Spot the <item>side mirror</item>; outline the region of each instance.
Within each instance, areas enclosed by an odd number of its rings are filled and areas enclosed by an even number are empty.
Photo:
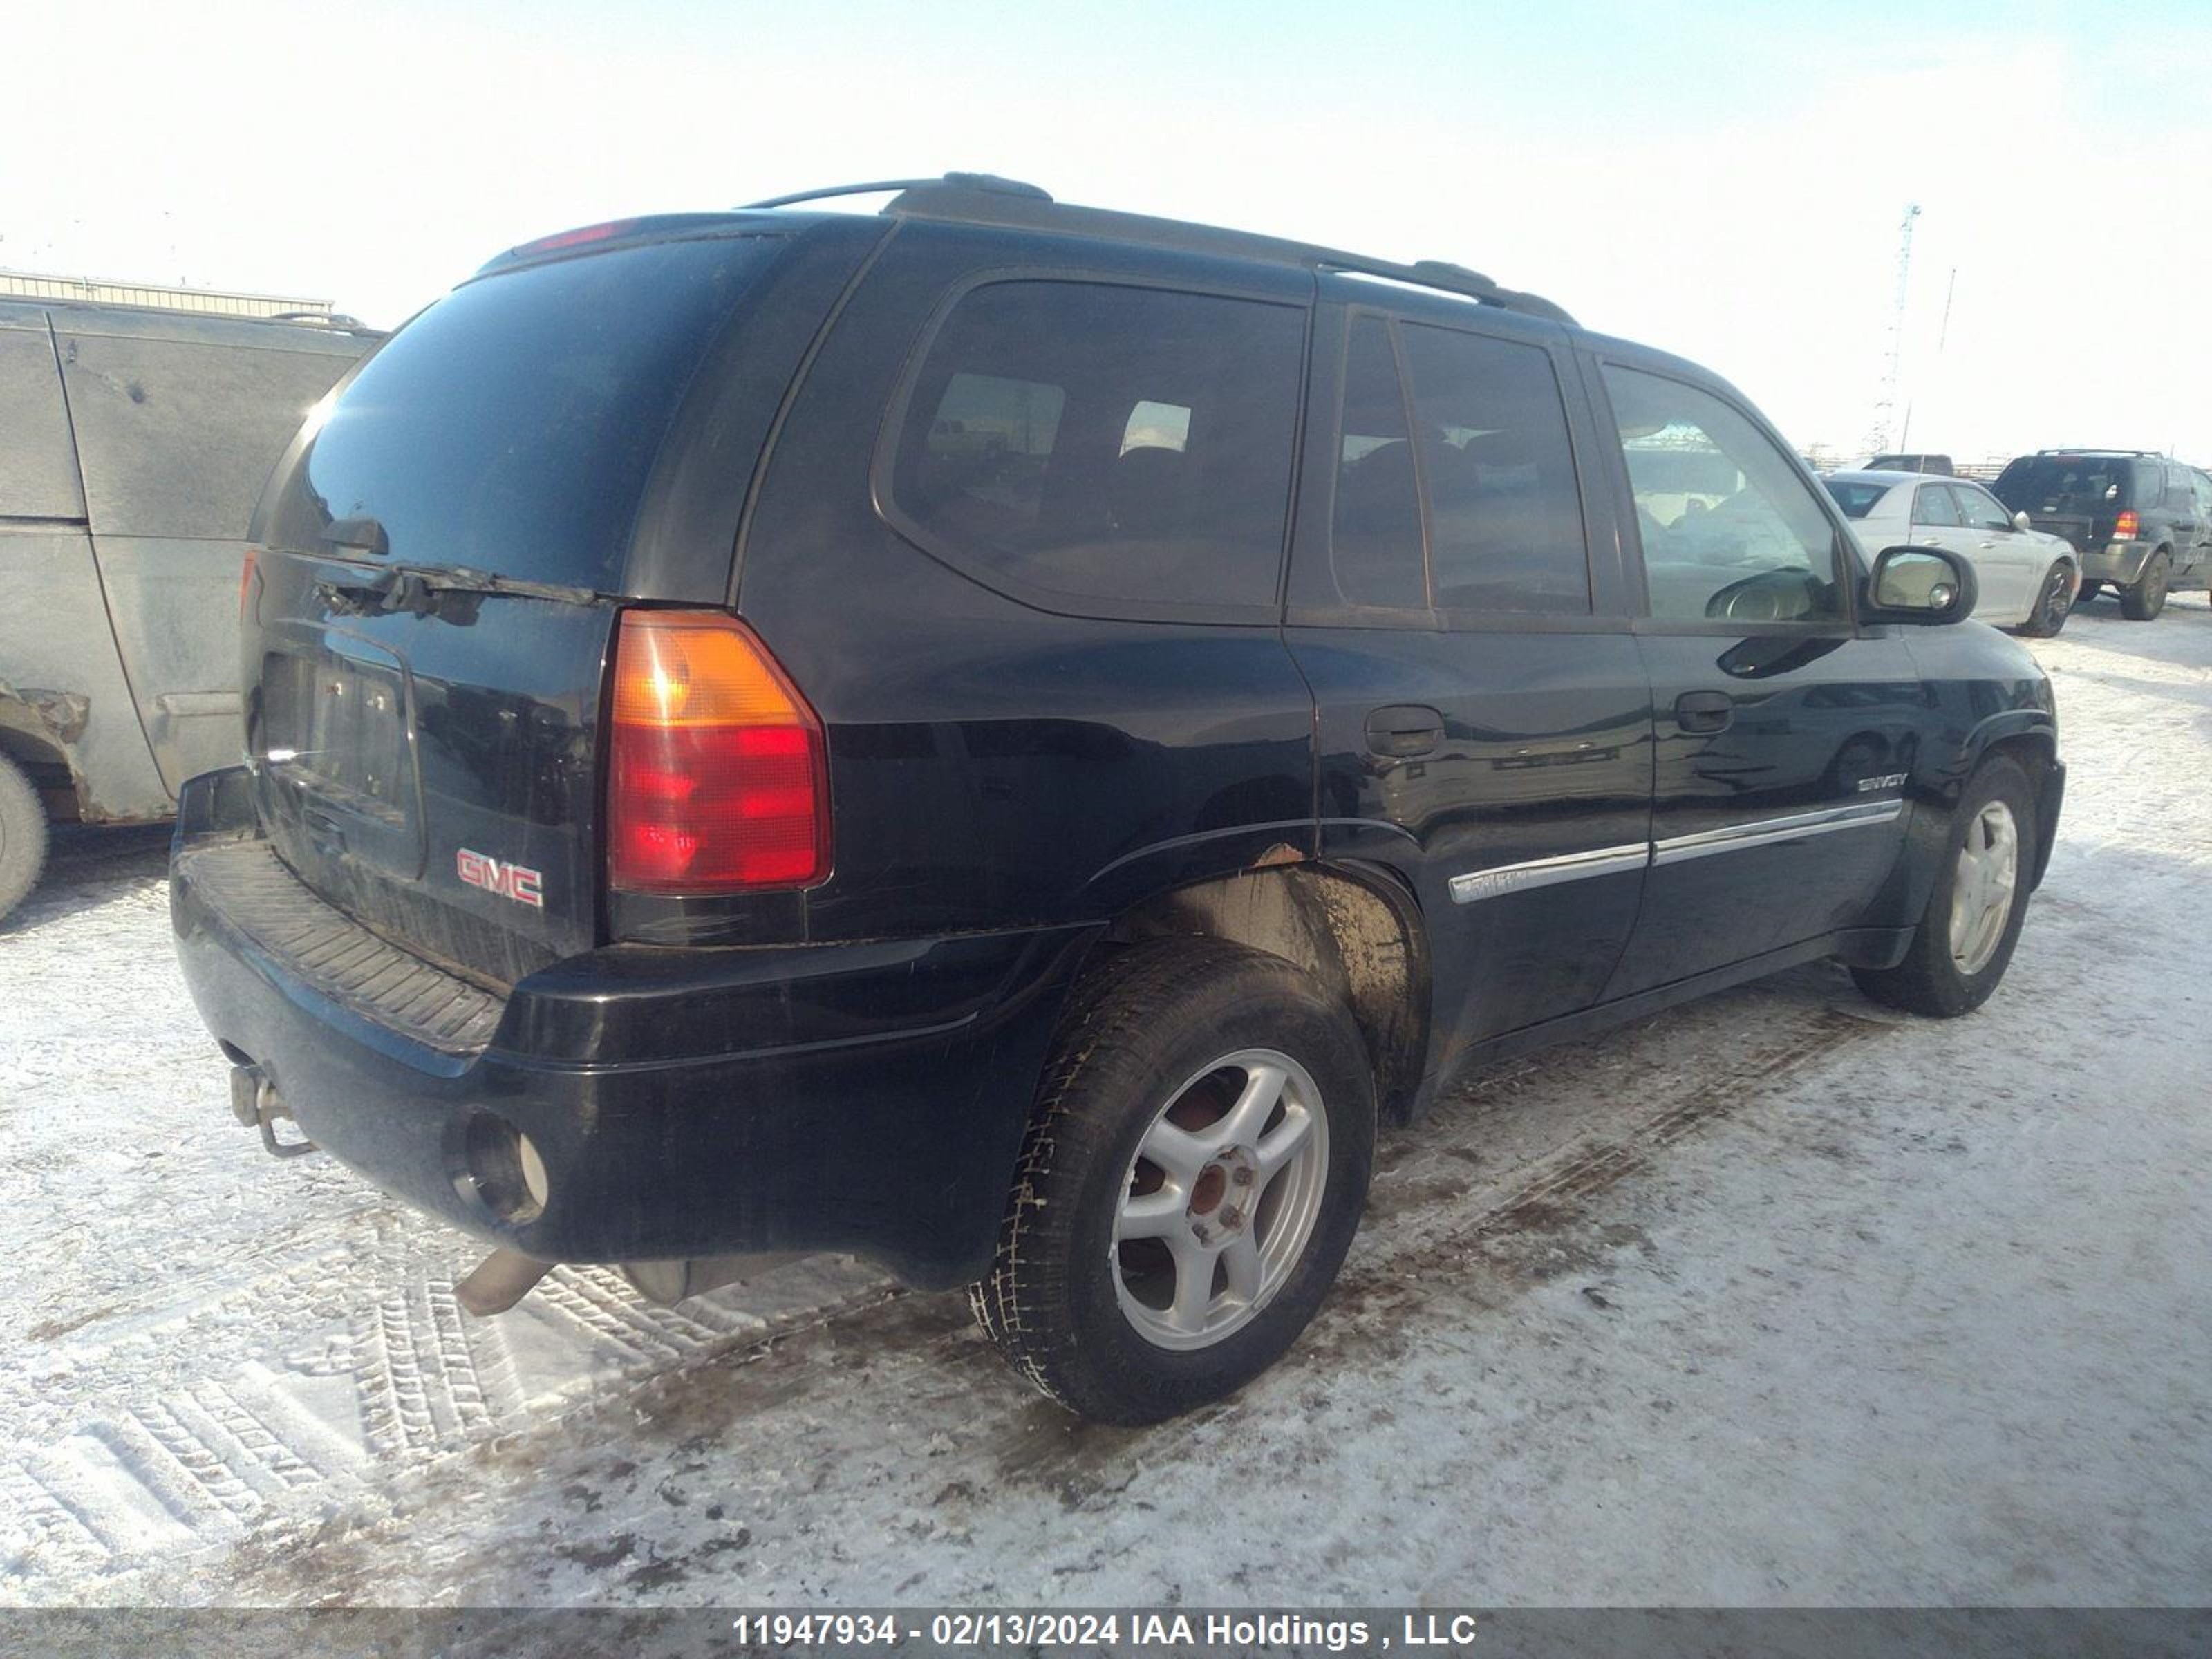
[[[2028,514],[2023,510],[2014,513],[2012,516],[2012,523],[2014,529],[2020,532],[2026,532],[2032,530],[2032,521]]]
[[[1887,548],[1876,557],[1867,586],[1869,619],[1911,623],[1951,623],[1970,617],[1978,597],[1978,581],[1972,564],[1947,550],[1908,545]]]

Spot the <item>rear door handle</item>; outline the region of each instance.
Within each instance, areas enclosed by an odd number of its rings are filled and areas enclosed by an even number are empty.
[[[1674,703],[1674,720],[1683,732],[1709,734],[1725,731],[1732,724],[1735,709],[1734,699],[1725,691],[1702,690],[1682,693]]]
[[[1440,744],[1443,735],[1443,714],[1431,707],[1402,704],[1374,709],[1368,716],[1364,726],[1367,747],[1375,755],[1395,758],[1419,757],[1431,753]]]

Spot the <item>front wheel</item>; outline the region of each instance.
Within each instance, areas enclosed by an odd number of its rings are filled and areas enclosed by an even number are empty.
[[[2063,628],[2075,603],[2073,568],[2063,562],[2053,564],[2043,580],[2033,608],[2019,631],[2030,637],[2054,637]]]
[[[1893,969],[1851,970],[1861,990],[1876,1001],[1924,1016],[1948,1018],[1971,1012],[1989,999],[2006,971],[2025,918],[2030,878],[2039,847],[2034,792],[2025,772],[2011,759],[1998,755],[1983,762],[1963,790],[1944,862],[1905,958]]]
[[[2154,620],[2164,610],[2169,592],[2172,574],[2170,556],[2163,551],[2155,553],[2137,582],[2119,591],[2123,616],[2132,621]]]
[[[1234,1393],[1280,1357],[1312,1317],[1332,1285],[1364,1207],[1376,1132],[1372,1066],[1349,1012],[1309,975],[1284,960],[1219,940],[1175,938],[1121,949],[1076,989],[1045,1073],[992,1272],[969,1289],[977,1321],[1018,1374],[1085,1418],[1127,1425],[1158,1421]]]

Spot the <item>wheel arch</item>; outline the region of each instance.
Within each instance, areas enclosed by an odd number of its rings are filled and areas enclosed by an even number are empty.
[[[46,724],[33,708],[19,699],[0,697],[0,756],[22,771],[44,803],[50,817],[66,821],[81,817],[85,783],[69,749],[47,733]]]
[[[1362,866],[1303,860],[1218,875],[1158,892],[1126,908],[1113,921],[1106,938],[1125,943],[1159,936],[1216,937],[1278,957],[1309,972],[1346,1004],[1366,1044],[1376,1077],[1378,1109],[1391,1121],[1409,1119],[1425,1066],[1429,1036],[1430,968],[1425,930],[1414,898],[1391,873]]]
[[[2055,729],[2046,724],[2010,728],[1990,736],[1971,758],[1975,769],[1994,756],[2002,756],[2017,763],[2027,775],[2036,798],[2038,823],[2030,887],[2040,886],[2055,843],[2055,830],[2063,796],[2064,769],[2058,761]]]

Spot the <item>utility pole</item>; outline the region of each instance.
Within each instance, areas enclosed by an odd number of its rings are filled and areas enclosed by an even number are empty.
[[[1891,420],[1895,407],[1899,374],[1914,225],[1922,210],[1917,203],[1908,203],[1901,225],[1885,369],[1875,409],[1874,420],[1867,441],[1869,454],[1879,454],[1888,450]]]

